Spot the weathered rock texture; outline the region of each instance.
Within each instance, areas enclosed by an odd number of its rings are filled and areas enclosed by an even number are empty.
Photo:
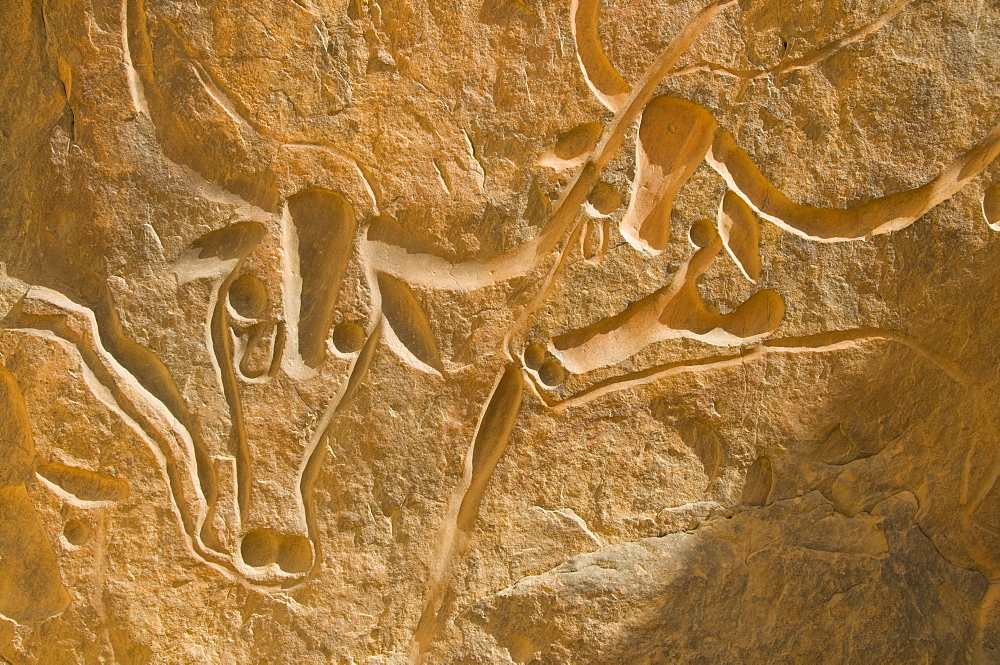
[[[2,0],[0,7],[0,663],[1000,663],[1000,452],[995,412],[1000,383],[1000,6],[994,0],[667,0]]]

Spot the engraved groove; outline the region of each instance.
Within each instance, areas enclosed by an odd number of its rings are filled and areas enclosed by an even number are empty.
[[[591,121],[577,126],[559,135],[555,144],[552,149],[546,152],[539,158],[538,165],[558,170],[573,168],[583,164],[596,147],[604,128],[599,122]]]
[[[720,206],[718,217],[718,229],[725,247],[745,277],[753,283],[758,283],[761,274],[760,234],[759,223],[753,212],[742,199],[731,191],[727,191]]]
[[[679,98],[662,96],[652,99],[642,113],[636,149],[636,176],[628,209],[620,224],[620,232],[634,248],[656,255],[663,252],[670,240],[670,219],[675,197],[682,186],[692,175],[707,153],[718,125],[711,113],[702,106]]]
[[[232,170],[232,165],[248,159],[253,149],[236,141],[218,140],[227,133],[214,125],[223,118],[207,113],[182,115],[179,109],[205,107],[200,98],[201,92],[218,104],[205,85],[205,72],[191,63],[188,48],[171,23],[161,16],[156,17],[160,32],[155,39],[150,30],[150,19],[144,0],[126,0],[126,24],[128,52],[141,87],[144,111],[151,119],[164,154],[173,161],[190,167],[210,181],[269,212],[277,211],[278,195],[273,179],[265,173],[245,174]],[[224,108],[225,122],[232,122],[232,108]],[[167,68],[166,76],[157,76],[157,66]],[[170,83],[161,86],[161,79]]]
[[[769,457],[764,456],[756,459],[747,471],[746,477],[741,499],[741,503],[752,506],[768,506],[774,483],[774,476],[773,465]]]
[[[465,471],[462,484],[452,494],[438,537],[438,543],[431,573],[425,586],[424,605],[411,643],[410,662],[419,661],[434,639],[447,617],[452,597],[449,588],[448,578],[456,561],[463,556],[468,545],[468,540],[478,515],[480,505],[490,479],[507,446],[519,412],[523,394],[524,378],[516,365],[510,363],[502,371],[481,414],[472,442],[466,456]]]
[[[387,329],[386,342],[402,359],[421,371],[442,374],[444,370],[431,325],[417,297],[404,281],[381,272],[376,277],[381,300],[381,307]]]
[[[617,112],[627,101],[632,88],[608,58],[599,35],[599,19],[601,0],[570,0],[570,17],[579,63],[587,84],[602,103],[613,112]]]
[[[400,244],[379,241],[369,237],[364,247],[367,262],[375,269],[407,281],[412,285],[455,291],[467,291],[481,288],[527,274],[545,256],[555,248],[576,220],[580,209],[586,201],[601,172],[612,160],[621,146],[628,130],[670,69],[716,16],[726,7],[734,4],[735,0],[720,0],[710,4],[694,15],[684,27],[674,35],[649,68],[611,124],[605,130],[591,159],[585,163],[556,205],[548,222],[534,239],[514,249],[492,257],[454,263],[435,255],[410,251]]]
[[[728,314],[714,314],[707,309],[697,289],[696,281],[713,263],[722,247],[721,238],[712,225],[703,220],[692,227],[692,239],[702,244],[675,276],[671,283],[627,307],[624,311],[580,329],[552,337],[550,348],[570,372],[581,373],[621,362],[652,343],[681,338],[695,339],[719,346],[738,346],[761,339],[775,331],[784,316],[784,302],[780,295],[768,288],[758,291]]]
[[[1000,231],[1000,183],[995,183],[988,187],[984,195],[982,206],[984,218],[991,229]]]
[[[769,76],[778,76],[810,67],[832,57],[846,47],[863,39],[880,30],[915,0],[898,0],[873,20],[839,38],[828,43],[800,57],[784,61],[773,67],[755,70],[740,69],[719,64],[702,61],[674,70],[669,74],[673,76],[702,72],[724,75],[745,80],[752,80]]]
[[[737,145],[729,132],[719,131],[708,153],[707,161],[726,181],[730,188],[761,216],[787,231],[818,242],[842,242],[902,230],[957,192],[1000,155],[1000,124],[997,124],[983,140],[942,171],[940,175],[923,186],[881,197],[859,206],[847,209],[824,208],[794,203],[768,181],[744,150]]]
[[[553,398],[532,380],[531,384],[540,399],[550,408],[559,411],[589,403],[606,395],[644,385],[682,374],[697,373],[742,366],[749,362],[775,353],[817,353],[839,351],[851,348],[862,342],[877,340],[897,343],[907,347],[928,360],[955,381],[966,388],[972,386],[971,380],[957,364],[916,339],[892,330],[867,327],[848,330],[819,333],[812,335],[769,339],[754,347],[736,354],[711,356],[662,364],[600,381],[565,398]],[[996,475],[1000,478],[1000,464]]]
[[[3,327],[61,342],[79,355],[85,381],[95,396],[131,428],[154,454],[170,490],[171,508],[175,513],[187,548],[191,555],[228,579],[246,588],[267,589],[270,582],[260,585],[233,565],[231,558],[213,550],[202,539],[211,509],[201,488],[197,466],[186,462],[195,458],[194,447],[190,434],[159,400],[151,394],[101,345],[96,318],[92,311],[74,303],[61,294],[46,288],[35,286],[3,319]],[[54,311],[59,313],[35,313],[28,308],[40,308],[43,312]]]
[[[317,424],[306,448],[298,474],[298,496],[300,512],[304,517],[312,549],[312,563],[305,575],[299,580],[298,585],[304,584],[318,572],[322,557],[322,543],[319,537],[313,494],[313,489],[325,458],[329,439],[335,435],[332,426],[336,418],[351,402],[365,378],[374,360],[381,337],[383,324],[380,317],[374,321],[366,340],[352,363],[347,380],[342,382],[340,391],[327,407]]]
[[[243,412],[242,396],[239,387],[233,341],[230,332],[231,322],[227,306],[231,287],[239,279],[241,264],[259,243],[265,231],[263,224],[255,222],[238,222],[205,234],[192,243],[190,252],[197,252],[197,259],[214,266],[221,262],[222,276],[216,278],[217,287],[208,311],[209,348],[213,351],[214,363],[219,383],[229,409],[231,422],[229,441],[230,452],[234,455],[236,464],[237,503],[241,516],[245,516],[249,508],[252,479],[252,464]]]
[[[297,272],[301,279],[300,304],[298,326],[299,351],[306,365],[314,369],[325,359],[327,339],[333,324],[334,312],[344,273],[352,254],[356,223],[353,207],[342,194],[319,188],[302,190],[289,198],[287,206],[295,231],[298,262]]]
[[[42,620],[63,611],[69,604],[70,598],[62,582],[57,560],[25,488],[30,478],[34,449],[29,417],[22,393],[13,375],[0,364],[0,450],[3,454],[3,465],[0,471],[0,614],[21,623]]]
[[[738,80],[683,88],[716,109],[755,153],[789,157],[768,142],[777,123],[814,141],[837,108],[818,108],[816,119],[791,118],[803,100],[784,100],[777,118],[761,107],[759,119],[738,115],[767,97],[767,85],[747,87],[759,78],[776,87],[823,84],[841,103],[856,92],[840,80],[856,78],[840,61],[806,77],[777,78],[825,60],[877,31],[913,0],[890,0],[883,14],[824,46],[792,58],[802,26],[774,24],[774,17],[744,3],[705,52],[734,53],[719,35],[744,36],[745,60],[763,68],[742,70],[701,60],[678,68],[701,32],[735,0],[712,1],[672,37],[639,80],[627,82],[610,60],[600,38],[601,0],[569,0],[576,56],[589,89],[611,110],[558,136],[535,165],[562,172],[521,170],[537,155],[530,119],[545,110],[580,120],[580,100],[548,104],[531,75],[574,64],[563,30],[552,43],[523,44],[519,37],[563,14],[537,0],[487,0],[479,20],[504,24],[479,26],[499,61],[526,47],[527,64],[509,75],[491,65],[469,85],[486,83],[497,117],[476,126],[478,147],[462,129],[469,153],[460,156],[434,142],[456,136],[480,90],[448,100],[448,92],[432,89],[454,71],[419,70],[422,56],[402,39],[407,20],[426,8],[349,0],[350,36],[327,24],[307,0],[293,0],[284,15],[325,65],[314,67],[320,90],[314,101],[279,76],[269,98],[255,99],[243,86],[260,84],[280,62],[265,41],[225,47],[219,10],[123,0],[118,84],[128,123],[122,137],[160,166],[150,176],[179,180],[192,200],[169,187],[163,201],[150,199],[148,221],[106,218],[99,208],[93,254],[71,260],[95,267],[82,271],[44,244],[56,242],[48,227],[74,241],[69,210],[39,222],[27,214],[23,227],[35,225],[53,237],[41,243],[39,269],[14,269],[61,286],[65,294],[34,286],[3,320],[4,325],[57,344],[70,355],[71,380],[90,389],[152,451],[187,553],[235,585],[276,594],[281,616],[298,616],[330,574],[342,577],[345,599],[358,591],[358,637],[372,649],[400,651],[408,637],[411,662],[442,657],[434,643],[467,629],[462,614],[485,580],[516,579],[532,558],[603,544],[587,523],[568,507],[558,534],[500,517],[476,530],[493,477],[510,445],[528,384],[541,403],[531,405],[533,434],[548,453],[603,434],[645,447],[623,461],[632,467],[592,464],[597,445],[576,452],[572,463],[585,474],[566,482],[572,501],[598,533],[693,531],[714,510],[681,506],[638,515],[641,503],[662,500],[642,494],[659,473],[671,476],[653,492],[682,491],[762,509],[755,519],[774,518],[795,491],[881,483],[871,491],[913,491],[895,503],[913,503],[913,520],[945,558],[959,567],[984,568],[989,582],[997,581],[988,538],[1000,536],[1000,456],[988,446],[996,436],[989,400],[963,369],[925,344],[899,332],[872,327],[774,339],[785,316],[785,299],[775,291],[761,288],[722,314],[708,297],[746,287],[731,270],[699,283],[725,249],[749,282],[762,282],[761,219],[812,242],[846,242],[905,228],[955,193],[1000,155],[1000,125],[925,185],[839,210],[792,203],[721,126],[713,111],[688,99],[653,95],[678,89],[667,77],[704,71]],[[935,469],[916,487],[924,453],[910,431],[882,449],[831,424],[842,418],[783,419],[813,396],[801,386],[770,382],[775,369],[799,382],[816,368],[832,387],[824,403],[849,412],[840,400],[873,349],[901,344],[917,358],[895,369],[915,375],[926,360],[971,392],[981,413],[960,414],[958,426],[976,433],[945,461],[949,473],[962,466],[960,491],[941,491]],[[100,565],[129,485],[121,479],[35,457],[23,401],[0,424],[0,531],[26,523],[23,551],[0,541],[0,609],[34,622],[45,615],[28,616],[16,568],[31,552],[44,550],[46,535],[24,489],[31,482],[53,491],[59,499],[46,507],[48,535],[77,577],[78,558],[97,555]],[[131,338],[111,290],[149,297],[165,258],[199,224],[231,224],[196,240],[174,266],[179,281],[210,280],[138,307],[138,320],[163,324],[184,319],[208,300],[203,340],[156,338],[171,331],[149,331],[150,349]],[[817,271],[837,319],[891,315],[879,281],[886,271],[840,277],[820,264]],[[51,3],[39,10],[54,82],[80,102],[95,68],[93,48],[74,53],[57,39]],[[425,407],[419,421],[366,427],[373,414],[352,412],[354,401],[372,370],[376,400],[402,380],[443,389],[398,409],[392,400],[379,411],[395,416]],[[506,354],[457,469],[448,434],[461,425],[469,377]],[[765,236],[775,253],[768,266],[788,297],[808,294],[790,261],[810,254],[779,233]],[[488,643],[477,657],[552,658],[554,643],[530,629]],[[70,115],[39,148],[59,170],[86,153],[92,136],[74,133]],[[409,581],[425,582],[408,609],[362,599],[366,587],[402,588],[384,566],[411,567]],[[692,248],[671,247],[671,216],[687,223],[691,207],[711,195],[715,221],[699,220],[689,228]],[[682,396],[684,386],[659,391],[647,405],[653,383],[684,375],[704,389],[723,371],[722,388],[710,401]],[[794,139],[792,161],[822,176],[837,171],[839,154],[816,163],[816,147]],[[324,76],[346,61],[356,96],[335,109]],[[911,246],[862,245],[835,251],[845,267],[887,248],[902,266]],[[603,477],[637,468],[634,498],[614,496],[610,511]],[[440,427],[443,443],[426,451],[392,439],[422,429],[428,419]],[[908,416],[864,405],[881,441]],[[1000,231],[1000,184],[985,188],[981,206],[987,225]],[[248,22],[269,40],[277,25],[267,7],[239,8]],[[645,386],[581,420],[564,412],[617,392]],[[324,140],[307,136],[348,131],[335,141],[358,141],[366,169]],[[967,393],[938,395],[936,384],[926,384],[931,414],[948,413]],[[827,319],[797,301],[789,327],[818,330]],[[632,371],[657,355],[676,358],[701,345],[736,348]],[[611,317],[586,313],[594,298],[626,298],[632,303]],[[379,103],[364,77],[378,78],[377,94],[400,87],[405,114]],[[128,663],[147,656],[122,645],[121,629],[108,633],[114,658]],[[914,310],[912,290],[899,292],[898,317],[914,311],[913,329],[934,310]],[[799,359],[772,356],[850,351],[844,357],[800,368]],[[384,231],[375,189],[384,187],[386,212],[408,223]],[[321,155],[300,152],[320,150],[352,164],[350,185]],[[888,119],[891,108],[839,120],[862,127]],[[770,434],[802,430],[805,457]],[[389,465],[404,448],[414,478],[395,478]],[[40,612],[59,612],[61,583],[49,585]],[[533,503],[564,505],[542,476]],[[634,175],[626,208],[621,200],[634,157],[620,154],[635,131]],[[174,229],[154,217],[180,210],[194,214]],[[866,499],[835,497],[835,510],[856,513]],[[422,239],[436,238],[462,260],[436,255]],[[432,154],[385,154],[424,140]],[[13,378],[0,372],[0,401],[18,390]],[[121,469],[118,450],[87,467]],[[641,35],[654,25],[625,25],[605,34]],[[980,341],[971,331],[958,353],[973,358]],[[31,260],[32,229],[12,258]],[[639,580],[651,572],[640,565],[615,572]],[[762,404],[746,383],[763,372],[757,391],[771,392]],[[166,364],[186,363],[182,390]],[[958,525],[943,528],[928,516],[945,511]],[[462,229],[463,217],[486,208],[482,222]],[[533,115],[518,116],[510,102],[525,98]],[[262,450],[249,449],[251,428],[260,426]],[[285,138],[273,127],[300,127],[304,137]],[[200,430],[221,440],[210,458]],[[440,1],[430,3],[434,23],[449,12]],[[0,306],[10,297],[0,263]],[[868,504],[863,519],[889,524]],[[79,450],[51,452],[51,459],[75,459]],[[48,437],[58,446],[75,445],[75,436]],[[243,614],[271,611],[252,599]],[[614,220],[626,242],[609,242]],[[655,422],[624,422],[633,410]],[[128,264],[131,239],[144,253]],[[767,59],[776,35],[779,64]],[[339,457],[320,481],[327,455]],[[379,341],[402,360],[378,354]],[[480,247],[513,246],[508,252],[479,251]],[[34,556],[52,569],[55,554]],[[416,377],[404,364],[439,377]],[[457,299],[424,290],[462,292]],[[420,534],[436,528],[436,538],[427,543]],[[374,113],[374,127],[356,119]],[[983,633],[991,616],[976,617]]]
[[[38,464],[35,470],[39,476],[81,501],[88,502],[108,502],[121,501],[128,495],[129,487],[127,482],[119,478],[77,467],[51,462]]]

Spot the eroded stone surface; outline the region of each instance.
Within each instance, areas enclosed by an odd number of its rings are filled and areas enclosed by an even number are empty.
[[[354,663],[997,662],[1000,658],[1000,453],[994,420],[1000,212],[1000,7],[979,0],[636,3],[630,0],[337,1],[11,0],[0,5],[5,63],[0,84],[0,659],[14,663]]]

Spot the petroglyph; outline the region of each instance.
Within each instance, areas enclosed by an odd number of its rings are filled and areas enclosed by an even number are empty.
[[[444,370],[431,325],[416,296],[405,282],[380,272],[377,276],[378,291],[381,297],[381,308],[387,328],[386,343],[402,358],[421,370],[440,374]]]
[[[698,292],[696,281],[712,264],[722,248],[722,241],[714,226],[703,219],[691,228],[691,242],[697,249],[686,265],[679,270],[671,283],[643,299],[632,304],[621,313],[583,328],[554,337],[551,341],[551,349],[571,373],[582,373],[624,360],[652,343],[684,337],[701,340],[717,346],[737,346],[759,340],[773,332],[779,325],[784,314],[784,303],[780,295],[769,289],[759,290],[733,311],[724,315],[710,313]]]
[[[657,97],[648,104],[642,113],[636,150],[637,173],[628,210],[622,219],[620,229],[623,236],[635,247],[653,254],[661,253],[666,247],[670,237],[670,217],[677,192],[706,156],[718,124],[707,109],[688,101],[670,97]]]
[[[982,205],[983,213],[988,225],[995,230],[1000,230],[1000,183],[994,183],[988,187],[984,196]]]
[[[570,18],[580,66],[588,85],[597,97],[612,111],[619,111],[626,102],[631,92],[631,87],[614,66],[606,54],[599,35],[599,19],[601,0],[570,0]]]
[[[521,371],[512,364],[504,368],[483,410],[466,459],[462,483],[453,493],[439,533],[432,571],[425,588],[424,604],[413,638],[410,654],[411,660],[420,660],[448,616],[449,592],[447,580],[456,559],[464,555],[488,483],[509,442],[521,404],[524,384]]]
[[[13,375],[0,364],[0,405],[3,409],[3,421],[0,427],[0,440],[4,461],[4,471],[0,486],[0,614],[22,623],[39,621],[63,611],[69,605],[69,596],[62,582],[55,554],[25,488],[25,483],[29,482],[34,456],[34,448],[28,416],[20,390]]]
[[[707,157],[708,163],[721,174],[728,184],[757,214],[787,231],[819,242],[841,242],[898,231],[910,225],[934,207],[951,197],[1000,155],[1000,125],[996,125],[983,140],[956,160],[938,176],[921,187],[888,195],[851,209],[834,209],[795,204],[769,183],[744,150],[738,147],[730,134],[724,130],[716,135]]]
[[[673,96],[652,97],[659,83],[674,70],[677,61],[728,2],[710,4],[675,35],[635,85],[628,84],[608,59],[598,36],[599,2],[572,2],[571,23],[581,67],[590,89],[615,115],[609,123],[589,122],[563,133],[537,163],[556,170],[578,169],[552,208],[536,180],[531,183],[525,221],[542,227],[534,238],[504,253],[456,262],[409,248],[415,245],[404,228],[375,220],[355,244],[356,218],[350,197],[323,189],[302,190],[288,198],[284,210],[283,321],[260,320],[269,306],[266,287],[254,276],[240,273],[240,266],[259,241],[262,230],[238,234],[200,257],[226,264],[177,272],[184,280],[211,273],[219,284],[218,302],[211,307],[210,342],[231,411],[240,507],[247,510],[252,463],[246,446],[239,383],[275,377],[280,367],[293,379],[303,380],[327,361],[328,344],[339,355],[354,359],[350,374],[318,423],[304,452],[298,487],[310,539],[260,527],[243,535],[241,560],[255,568],[274,567],[289,575],[313,570],[322,544],[315,538],[309,489],[325,456],[327,431],[339,411],[361,384],[381,338],[403,361],[420,370],[443,376],[445,365],[431,323],[414,288],[467,292],[526,276],[558,251],[558,260],[521,320],[540,307],[576,242],[564,242],[567,235],[577,239],[583,260],[596,266],[609,252],[608,220],[622,205],[617,191],[601,179],[602,170],[617,156],[630,126],[639,118],[635,180],[618,230],[631,245],[647,254],[660,254],[669,247],[671,214],[677,194],[703,161],[722,175],[729,189],[720,203],[717,225],[699,220],[689,230],[694,252],[665,285],[618,314],[552,338],[549,351],[536,341],[526,345],[519,359],[545,405],[558,410],[681,372],[715,370],[765,354],[836,350],[870,338],[900,342],[933,359],[934,353],[896,333],[847,332],[833,340],[817,336],[815,344],[765,342],[748,353],[692,360],[605,379],[569,397],[552,398],[547,390],[561,390],[569,372],[581,374],[625,361],[652,343],[687,338],[718,346],[751,346],[772,334],[782,322],[786,303],[775,290],[761,288],[727,314],[716,313],[704,300],[696,285],[725,247],[748,280],[761,281],[760,233],[756,216],[812,240],[850,240],[904,228],[966,184],[1000,153],[997,130],[927,185],[844,210],[795,205],[771,184],[704,106]],[[434,571],[426,585],[424,610],[414,640],[414,659],[426,651],[445,617],[446,580],[474,524],[483,492],[504,450],[521,401],[522,370],[512,364],[505,369],[484,412],[467,459],[469,470],[444,519]],[[354,254],[365,264],[377,317],[374,322],[336,321],[335,312],[345,270]],[[234,124],[266,137],[210,71],[195,62],[190,68],[201,89]],[[781,69],[788,72],[821,61],[846,44],[861,39],[892,18],[898,7],[829,47]],[[196,170],[266,210],[278,210],[278,202],[194,164]],[[768,500],[763,488],[770,460],[753,465],[746,502],[762,505]],[[143,32],[149,20],[136,2],[129,15],[137,26],[129,43],[134,60],[151,37]],[[434,162],[446,194],[455,187],[439,162]],[[161,38],[181,41],[165,20]],[[230,322],[226,303],[241,322]],[[141,78],[143,91],[157,83]]]
[[[539,165],[559,170],[577,167],[584,163],[596,147],[605,127],[598,122],[587,122],[560,134],[553,148],[542,155],[538,160]]]
[[[315,368],[324,358],[327,338],[333,323],[333,318],[342,279],[352,252],[356,225],[356,219],[352,206],[341,194],[324,190],[313,189],[300,192],[289,198],[287,205],[293,223],[298,261],[295,272],[301,279],[301,289],[299,298],[298,327],[299,352],[307,366]]]
[[[37,622],[64,611],[71,601],[61,579],[56,556],[23,484],[0,487],[0,531],[4,536],[0,541],[0,614],[21,623]]]
[[[237,579],[276,586],[294,584],[311,570],[318,547],[303,535],[266,527],[252,529],[240,539],[241,548],[234,552],[226,542],[232,538],[216,528],[221,523],[227,533],[240,532],[239,521],[250,514],[255,463],[245,411],[244,385],[275,377],[280,368],[287,322],[268,319],[270,306],[266,287],[258,276],[240,269],[264,238],[267,229],[258,222],[238,222],[201,236],[174,262],[173,270],[182,284],[208,279],[212,284],[205,314],[205,346],[214,362],[219,389],[230,409],[229,438],[225,448],[233,454],[236,514],[232,515],[220,505],[217,465],[207,461],[208,451],[166,366],[144,360],[153,354],[131,350],[139,347],[116,328],[115,349],[134,367],[155,369],[135,377],[104,344],[96,314],[53,291],[35,286],[5,317],[6,327],[67,342],[79,355],[92,389],[111,410],[126,420],[158,454],[193,554]],[[325,447],[319,445],[339,406],[349,401],[373,357],[374,343],[346,352],[353,359],[351,369],[299,464],[290,471],[297,477],[298,510],[303,528],[315,539],[310,492]],[[38,478],[70,503],[82,507],[120,501],[128,491],[120,479],[48,461],[35,467]],[[267,549],[262,544],[269,532],[276,542],[274,555],[262,565]],[[265,357],[259,368],[253,366],[259,354]]]
[[[53,462],[47,462],[36,465],[35,471],[41,478],[55,486],[67,494],[71,499],[84,503],[99,503],[121,501],[128,495],[128,483],[118,478],[97,472]]]
[[[774,473],[772,461],[767,457],[761,457],[756,459],[747,471],[745,484],[742,495],[742,503],[752,506],[763,506],[768,505],[774,483]]]
[[[742,199],[730,191],[725,194],[718,213],[718,229],[724,245],[747,279],[754,283],[759,281],[761,272],[760,237],[759,223],[753,212]]]
[[[880,521],[887,501],[900,524],[911,519],[950,565],[978,572],[987,586],[1000,578],[995,542],[1000,456],[995,454],[983,336],[947,302],[966,286],[946,243],[966,232],[967,195],[939,209],[933,248],[911,237],[871,239],[906,229],[973,181],[1000,156],[1000,123],[978,99],[935,138],[918,179],[900,171],[899,155],[914,157],[909,133],[854,99],[874,58],[867,41],[912,4],[902,0],[829,26],[769,16],[761,2],[710,1],[678,26],[674,8],[653,7],[644,23],[630,3],[491,1],[476,7],[478,39],[466,44],[476,76],[442,58],[469,8],[352,1],[343,12],[300,1],[249,8],[119,0],[89,19],[110,30],[121,105],[106,90],[92,96],[94,45],[70,54],[46,36],[51,77],[75,106],[38,156],[50,191],[11,209],[2,268],[37,284],[0,294],[3,335],[62,353],[49,359],[109,411],[100,420],[63,429],[59,419],[86,407],[72,400],[39,406],[47,430],[37,457],[28,410],[13,371],[32,377],[33,366],[0,370],[0,509],[0,614],[30,629],[69,607],[68,580],[101,579],[100,620],[101,659],[141,662],[150,655],[119,628],[121,575],[155,577],[146,563],[108,557],[108,534],[165,516],[179,528],[161,541],[210,571],[223,624],[242,612],[245,633],[263,636],[273,616],[350,625],[315,641],[315,658],[346,661],[408,657],[413,663],[466,658],[446,652],[479,617],[475,598],[527,575],[536,538],[513,518],[530,507],[574,537],[552,536],[553,558],[604,547],[630,581],[651,576],[627,541],[669,535],[694,543],[717,517],[751,514],[761,524],[815,493],[812,523]],[[528,631],[466,644],[476,659],[527,662],[550,655],[547,638]],[[314,100],[274,73],[289,67],[270,46],[298,19],[294,48],[313,57]],[[945,75],[929,66],[923,102],[904,105],[905,93],[886,83],[913,124],[948,106],[932,95]],[[155,492],[120,469],[153,459],[169,506],[135,506]],[[985,185],[980,211],[991,229],[1000,231],[1000,184]],[[82,440],[93,434],[145,443],[144,457]],[[878,401],[886,385],[915,393],[898,415]],[[158,595],[187,604],[186,579],[165,575]],[[104,141],[132,160],[105,183]],[[894,33],[877,47],[920,70]],[[230,661],[206,641],[180,659]],[[94,251],[76,261],[77,240],[78,227],[94,231]],[[858,167],[847,133],[862,135],[870,169]],[[75,187],[92,200],[72,214],[60,200]],[[967,273],[992,251],[981,227]],[[554,84],[594,94],[595,101],[558,99]],[[978,73],[957,48],[948,76]],[[744,551],[742,576],[771,553]],[[113,121],[93,117],[94,99],[109,106]],[[935,333],[936,322],[956,319],[954,336]],[[155,165],[152,189],[134,155]],[[239,613],[220,591],[239,586]],[[954,465],[962,488],[940,479]],[[67,30],[41,13],[44,30]],[[884,377],[867,395],[867,373]],[[626,648],[608,662],[634,659]]]

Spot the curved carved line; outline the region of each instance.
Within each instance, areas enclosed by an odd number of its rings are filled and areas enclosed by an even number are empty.
[[[693,224],[690,233],[692,244],[699,248],[677,272],[671,282],[646,297],[632,303],[621,312],[578,329],[553,337],[550,342],[552,352],[570,372],[579,374],[621,362],[652,343],[679,338],[695,339],[717,346],[741,346],[761,340],[773,333],[781,323],[785,310],[784,300],[773,290],[763,289],[756,292],[727,314],[714,313],[707,308],[697,287],[697,279],[711,267],[722,248],[721,236],[707,219]]]
[[[933,208],[951,197],[1000,155],[1000,124],[996,124],[985,138],[946,168],[935,178],[921,187],[888,195],[850,209],[824,208],[793,203],[764,176],[744,149],[738,146],[729,131],[718,132],[706,158],[707,163],[722,176],[730,188],[735,192],[762,217],[787,231],[811,240],[821,242],[843,242],[905,229]]]
[[[870,22],[829,43],[803,56],[780,63],[773,67],[757,70],[746,70],[703,61],[670,72],[671,76],[681,75],[699,72],[706,72],[725,75],[740,79],[751,80],[773,75],[777,76],[809,67],[829,58],[847,46],[861,40],[879,30],[911,4],[915,0],[899,0]]]
[[[539,398],[548,407],[556,411],[561,411],[588,403],[606,395],[686,373],[698,373],[737,366],[777,353],[817,353],[844,350],[864,341],[879,340],[895,342],[912,349],[929,360],[951,378],[965,387],[973,386],[972,381],[957,364],[918,340],[893,330],[866,327],[850,330],[825,332],[807,336],[776,338],[739,353],[713,356],[664,364],[601,381],[564,399],[554,398],[532,378],[529,372],[524,371]]]
[[[478,514],[482,499],[496,466],[505,452],[519,412],[523,393],[524,380],[516,364],[510,362],[501,372],[481,413],[472,441],[466,454],[463,480],[452,493],[438,536],[431,573],[425,585],[424,603],[418,623],[411,642],[410,653],[411,662],[419,662],[443,624],[451,602],[446,584],[446,578],[456,562],[464,553]]]
[[[670,69],[708,25],[724,8],[734,4],[736,0],[719,0],[708,5],[694,16],[672,39],[652,64],[612,123],[608,126],[591,159],[578,174],[555,208],[548,222],[537,237],[517,248],[493,257],[455,263],[431,254],[411,252],[401,245],[367,239],[363,245],[366,260],[373,269],[407,280],[411,285],[455,291],[469,291],[525,275],[532,270],[543,257],[554,249],[573,223],[604,168],[609,164],[623,143],[625,135]]]
[[[626,103],[631,92],[631,87],[607,56],[599,35],[599,19],[601,0],[570,0],[570,16],[572,32],[576,45],[579,64],[588,85],[601,102],[613,112],[617,112]]]
[[[116,415],[144,442],[155,457],[169,489],[171,508],[177,519],[185,547],[194,559],[205,564],[229,580],[249,589],[269,591],[274,585],[254,580],[235,567],[230,559],[207,547],[199,535],[208,517],[208,506],[192,464],[187,462],[195,457],[190,434],[159,399],[144,388],[133,375],[114,358],[101,342],[94,313],[88,308],[78,305],[60,293],[44,287],[32,286],[24,300],[34,299],[61,310],[64,314],[29,314],[15,310],[2,320],[2,325],[8,329],[48,339],[64,346],[78,357],[85,383],[97,399]],[[76,331],[70,322],[80,322],[83,333]]]
[[[343,382],[339,392],[325,410],[315,428],[314,432],[302,457],[303,461],[298,474],[299,493],[297,497],[298,507],[305,520],[307,533],[314,549],[313,562],[308,572],[286,588],[293,589],[304,584],[314,577],[322,562],[322,545],[318,533],[314,503],[312,496],[313,488],[326,453],[328,440],[332,436],[331,429],[333,421],[343,411],[353,398],[365,377],[374,359],[380,339],[383,324],[380,316],[376,318],[365,342],[353,361],[347,381]]]

